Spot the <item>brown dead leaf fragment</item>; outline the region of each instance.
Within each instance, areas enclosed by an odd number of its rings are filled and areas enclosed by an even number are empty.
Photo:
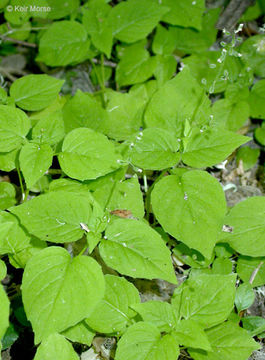
[[[110,213],[113,215],[117,216],[121,218],[128,219],[136,219],[132,214],[130,210],[126,210],[116,209],[117,210],[112,210]]]

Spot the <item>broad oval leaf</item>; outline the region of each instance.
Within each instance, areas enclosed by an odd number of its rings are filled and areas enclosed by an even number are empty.
[[[160,278],[175,284],[177,283],[173,268],[169,251],[159,234],[154,230],[143,222],[137,220],[119,219],[107,227],[105,234],[107,238],[102,240],[99,248],[100,254],[107,265],[125,275],[149,279]]]
[[[128,43],[132,43],[145,38],[153,29],[158,23],[162,17],[169,9],[162,6],[155,2],[151,0],[145,0],[144,2],[141,0],[128,0],[128,1],[120,3],[114,7],[111,11],[109,15],[109,22],[112,26],[113,36],[117,39]]]
[[[43,341],[38,348],[36,354],[34,358],[34,360],[55,360],[53,359],[62,360],[79,360],[79,356],[77,354],[74,350],[72,346],[65,338],[65,337],[57,333],[53,334],[52,334],[45,339]]]
[[[47,194],[41,195],[16,207],[11,208],[11,212],[18,216],[22,224],[27,230],[31,234],[44,241],[48,241],[58,243],[62,243],[75,241],[79,239],[83,236],[84,232],[81,228],[81,224],[86,224],[89,228],[92,217],[92,198],[89,197],[89,192],[87,195],[82,193],[73,193],[62,191],[52,192]]]
[[[83,25],[75,21],[59,21],[53,23],[44,33],[40,40],[38,56],[36,60],[41,61],[50,66],[64,66],[75,63],[81,62],[89,57],[90,42],[87,38],[87,33]]]
[[[41,144],[29,143],[22,147],[19,157],[20,166],[26,182],[27,188],[31,188],[45,173],[49,169],[52,164],[53,155],[53,151],[51,147],[47,144]]]
[[[49,335],[54,332],[60,332],[76,324],[90,315],[99,301],[103,298],[105,287],[105,282],[103,274],[100,267],[95,260],[87,256],[78,256],[72,259],[69,253],[64,249],[60,247],[49,247],[34,255],[27,263],[24,272],[22,282],[22,296],[23,302],[27,316],[31,323],[35,334],[35,343],[38,343]]]
[[[223,220],[226,212],[226,204],[223,190],[217,180],[206,172],[194,170],[186,172],[181,178],[175,175],[166,176],[156,184],[151,195],[151,201],[154,213],[160,223],[167,232],[190,247],[199,251],[207,258],[211,257],[212,251],[217,240],[217,236],[222,227]]]
[[[85,320],[84,320],[69,328],[62,332],[62,336],[63,335],[68,339],[73,342],[76,342],[90,346],[92,342],[95,335],[95,332],[91,329],[89,327],[86,323]]]
[[[219,236],[219,241],[224,242],[228,242],[231,247],[243,255],[252,256],[254,257],[265,256],[265,197],[252,197],[235,205],[230,211],[225,218],[224,223],[232,227],[232,232],[222,232]]]
[[[265,257],[257,257],[239,256],[238,258],[236,272],[237,270],[238,275],[245,283],[249,283],[249,282],[254,273],[256,275],[255,276],[252,282],[252,287],[256,287],[261,286],[265,284]]]
[[[51,104],[56,98],[64,82],[63,80],[60,80],[42,73],[41,75],[28,75],[16,80],[10,87],[10,94],[14,99],[16,104],[24,110],[35,111],[41,110]]]
[[[187,349],[194,360],[247,360],[253,351],[260,348],[259,344],[255,342],[247,332],[247,331],[239,327],[238,325],[231,322],[225,322],[206,331],[208,337],[213,350],[212,352],[206,352],[193,349]]]
[[[190,166],[199,168],[202,167],[207,167],[215,165],[221,162],[227,158],[236,148],[250,140],[250,138],[225,130],[215,129],[210,129],[205,131],[194,128],[191,132],[190,136],[184,139],[184,151],[182,157],[183,162]]]
[[[4,105],[0,105],[0,152],[9,152],[16,149],[21,147],[22,144],[26,142],[26,136],[30,129],[30,121],[26,114],[21,110],[10,106]],[[9,169],[6,170],[9,171]]]
[[[149,128],[138,134],[133,140],[133,144],[134,145],[130,144],[131,150],[129,154],[130,162],[135,165],[147,170],[160,170],[171,167],[177,164],[180,158],[180,156],[178,152],[179,148],[179,144],[176,138],[173,134],[166,130],[154,128]]]
[[[140,297],[138,292],[134,285],[128,282],[128,281],[121,277],[106,274],[105,279],[106,288],[104,297],[98,304],[90,316],[86,319],[86,323],[93,329],[100,333],[111,333],[120,331],[125,329],[126,325],[135,314],[129,307],[131,304],[140,303]]]
[[[84,128],[80,128],[72,131],[65,137],[62,148],[62,151],[59,155],[59,160],[62,170],[70,177],[80,180],[94,179],[107,174],[115,170],[120,167],[120,161],[121,157],[116,150],[114,144],[107,139],[107,137],[90,129]]]
[[[153,325],[149,323],[145,322],[138,322],[130,327],[126,332],[121,338],[118,343],[117,350],[115,356],[115,360],[124,360],[125,358],[128,360],[177,360],[179,353],[179,348],[173,337],[170,335],[166,335],[161,338],[159,330]]]
[[[236,274],[226,275],[198,274],[192,276],[179,287],[175,291],[171,303],[180,318],[189,319],[196,321],[204,327],[202,328],[209,328],[222,322],[227,319],[233,308],[236,288],[235,289]]]

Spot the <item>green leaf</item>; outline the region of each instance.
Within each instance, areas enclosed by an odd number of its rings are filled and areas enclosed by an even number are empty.
[[[53,155],[53,151],[51,147],[46,144],[41,144],[29,143],[23,146],[19,156],[19,160],[20,166],[26,182],[27,188],[31,188],[44,174],[48,170],[52,164]]]
[[[115,170],[120,167],[121,155],[118,154],[114,144],[107,139],[107,137],[91,129],[79,128],[72,131],[65,137],[62,148],[62,151],[59,155],[59,162],[62,169],[69,177],[80,180],[95,179],[101,176],[103,176]]]
[[[152,50],[155,54],[164,55],[171,55],[175,49],[176,45],[176,41],[174,37],[172,32],[169,31],[164,27],[159,24],[156,28],[156,32],[152,43]]]
[[[195,321],[190,319],[186,320],[182,320],[176,325],[174,331],[173,329],[172,335],[176,340],[176,342],[187,347],[197,348],[209,351],[211,350],[211,346],[208,339],[206,334],[203,329],[202,326]]]
[[[156,63],[156,67],[154,71],[154,75],[158,82],[158,86],[162,86],[166,81],[170,80],[176,71],[177,64],[177,60],[172,55],[166,56],[158,55],[155,57]]]
[[[109,176],[105,178],[105,182],[102,178],[97,184],[93,184],[93,190],[95,185],[93,193],[94,198],[98,201],[101,206],[110,212],[116,210],[127,210],[131,212],[132,216],[136,217],[140,219],[144,217],[144,210],[143,195],[141,191],[139,182],[137,176],[131,178],[123,181],[115,179],[115,184],[111,181],[114,177]]]
[[[169,30],[174,37],[176,42],[175,47],[180,51],[187,53],[200,53],[206,50],[215,42],[217,33],[217,29],[215,27],[220,11],[220,9],[211,9],[204,13],[202,19],[202,23],[198,24],[198,26],[201,24],[201,32],[191,28],[175,27],[170,27]],[[191,13],[192,6],[189,6],[188,12]],[[186,22],[187,17],[182,20]],[[179,1],[174,3],[178,5]],[[186,5],[186,1],[182,4]],[[174,0],[169,0],[172,2]],[[191,0],[187,1],[190,2]]]
[[[240,129],[247,121],[249,116],[249,104],[245,100],[241,101],[237,101],[233,103],[228,99],[222,99],[217,101],[213,104],[212,111],[213,118],[212,122],[213,126],[217,126],[219,128],[223,128],[232,131],[236,131]]]
[[[22,281],[22,296],[23,302],[27,316],[31,323],[35,334],[35,344],[46,338],[50,333],[62,331],[76,324],[90,315],[99,301],[103,298],[105,287],[105,283],[101,268],[93,258],[86,256],[79,256],[72,259],[69,253],[64,249],[60,247],[48,247],[35,255],[27,262]]]
[[[85,321],[86,320],[84,320],[69,328],[62,332],[62,335],[73,342],[76,342],[90,346],[92,342],[95,335],[95,332],[89,328]]]
[[[162,17],[169,9],[161,6],[157,3],[151,0],[145,0],[144,4],[142,0],[128,0],[128,1],[119,3],[119,4],[112,8],[109,17],[109,22],[112,26],[113,36],[117,39],[124,42],[132,43],[145,38],[151,32],[161,19]]]
[[[202,167],[209,167],[217,164],[221,162],[227,158],[235,149],[246,142],[250,141],[250,138],[241,135],[222,129],[222,131],[216,128],[205,130],[199,130],[197,127],[191,130],[190,135],[184,139],[184,150],[182,155],[182,159],[184,163],[190,166],[199,168]]]
[[[138,291],[133,285],[123,278],[121,277],[110,275],[105,275],[106,288],[104,297],[98,304],[90,316],[86,319],[86,323],[93,329],[100,333],[110,333],[122,331],[126,328],[126,325],[130,323],[130,318],[136,314],[129,308],[131,304],[140,303],[140,297]]]
[[[0,152],[9,152],[16,149],[20,148],[22,144],[26,142],[26,136],[30,129],[30,123],[29,119],[26,114],[22,111],[13,107],[5,105],[0,105]]]
[[[61,191],[51,192],[47,194],[41,195],[21,205],[11,208],[11,212],[18,216],[23,226],[27,229],[29,233],[44,241],[48,241],[58,243],[70,242],[78,240],[83,236],[84,232],[81,227],[81,223],[85,224],[89,227],[93,225],[92,206],[92,198],[89,194]]]
[[[112,24],[108,20],[108,15],[111,9],[111,6],[107,5],[105,0],[94,0],[87,4],[88,8],[83,8],[83,17],[82,21],[88,33],[91,37],[92,42],[94,46],[102,52],[104,52],[108,58],[110,57],[113,39],[112,31],[111,30]]]
[[[259,77],[265,77],[264,63],[265,59],[265,47],[264,43],[265,41],[265,37],[264,33],[259,35],[255,35],[248,38],[243,43],[240,48],[240,52],[242,53],[242,58],[243,62],[244,62],[253,69],[255,75]]]
[[[106,239],[102,240],[99,248],[100,254],[107,265],[113,268],[122,274],[134,277],[139,277],[149,279],[159,278],[170,282],[176,284],[177,282],[173,269],[170,256],[170,252],[157,232],[144,223],[136,220],[122,219],[118,219],[112,224],[108,226],[105,233]]]
[[[16,254],[30,246],[30,240],[28,236],[25,232],[19,225],[19,223],[16,217],[10,213],[2,211],[0,213],[0,225],[1,229],[0,242],[0,254]]]
[[[202,20],[202,16],[205,10],[205,0],[187,0],[183,2],[182,1],[168,0],[162,0],[160,4],[164,5],[171,10],[164,15],[162,20],[173,25],[177,25],[183,27],[192,27],[200,30],[202,26],[201,27]]]
[[[242,312],[241,311],[246,309],[250,307],[253,303],[255,299],[255,293],[252,288],[251,284],[247,283],[239,285],[239,286],[236,291],[235,299],[235,303],[238,313]]]
[[[242,65],[239,59],[235,57],[226,55],[226,52],[224,60],[221,51],[209,51],[201,53],[192,55],[183,59],[184,66],[188,66],[191,72],[195,78],[202,87],[207,91],[211,93],[218,93],[223,91],[227,89],[230,84],[236,81],[241,81],[248,86],[250,85],[249,80],[250,74],[246,71],[243,72],[244,78],[242,75]],[[237,100],[233,102],[238,102],[239,98],[235,98]]]
[[[107,93],[107,97],[108,103],[106,109],[108,113],[108,117],[104,125],[103,132],[108,136],[118,141],[128,139],[128,137],[138,131],[142,125],[142,118],[145,104],[144,99],[132,93],[121,93],[112,91]]]
[[[55,333],[56,334],[52,334],[45,339],[43,341],[39,347],[38,347],[34,360],[51,360],[57,358],[55,359],[62,360],[77,360],[80,358],[74,350],[72,346],[62,335]]]
[[[0,210],[4,210],[10,207],[16,203],[16,191],[13,185],[7,182],[0,182]]]
[[[265,197],[251,197],[235,205],[226,216],[224,222],[233,228],[233,232],[222,232],[219,236],[219,241],[228,242],[231,247],[238,252],[243,255],[256,257],[261,256],[265,256],[265,216],[264,218],[265,201]]]
[[[235,296],[235,286],[236,276],[235,274],[229,275],[219,275],[197,274],[192,276],[179,287],[175,291],[171,303],[177,313],[179,318],[190,319],[196,321],[204,327],[202,328],[209,328],[222,322],[227,319],[233,308]]]
[[[153,127],[162,128],[171,132],[177,136],[182,136],[182,132],[184,129],[184,124],[187,119],[191,120],[191,124],[204,124],[206,120],[206,115],[205,115],[210,108],[210,102],[203,90],[198,84],[191,74],[188,68],[186,68],[173,79],[166,82],[154,95],[151,99],[146,110],[144,120],[147,127]]]
[[[204,352],[199,350],[187,349],[194,360],[247,360],[253,351],[259,349],[260,347],[248,334],[245,330],[241,328],[237,325],[231,322],[227,322],[211,328],[206,332],[212,347],[213,351],[211,352]]]
[[[263,317],[255,316],[246,316],[248,317],[244,317],[241,319],[244,329],[246,329],[251,336],[255,336],[260,334],[264,332],[265,330],[265,320]]]
[[[246,171],[252,168],[257,162],[260,154],[260,150],[257,148],[254,149],[250,147],[246,146],[238,149],[236,156],[237,163],[238,165],[241,160],[243,163],[243,167],[245,171]]]
[[[131,163],[143,169],[154,170],[162,170],[166,168],[171,167],[175,165],[179,162],[180,156],[178,152],[179,148],[179,143],[173,134],[166,130],[155,128],[149,128],[141,132],[132,139],[132,143],[130,144],[129,159]]]
[[[134,304],[131,306],[135,311],[139,313],[143,320],[144,321],[150,323],[154,325],[162,332],[171,332],[173,328],[176,324],[176,318],[172,307],[169,303],[165,302],[151,300],[143,303],[138,304]]]
[[[139,322],[131,326],[121,338],[118,343],[117,350],[115,356],[115,360],[124,360],[125,358],[128,360],[157,360],[161,359],[166,360],[174,360],[178,358],[179,353],[179,349],[173,338],[169,335],[167,335],[162,338],[161,339],[159,330],[153,325],[148,323],[143,322]]]
[[[250,116],[254,118],[263,119],[265,119],[264,100],[265,102],[265,78],[264,80],[260,80],[255,83],[251,90],[249,99],[250,111]]]
[[[61,141],[65,135],[63,119],[61,109],[51,113],[39,119],[37,123],[34,127],[32,131],[32,138],[35,143],[44,144],[54,145]]]
[[[39,53],[36,59],[38,61],[44,62],[47,66],[65,66],[70,64],[79,63],[90,57],[89,56],[90,41],[87,38],[87,33],[83,25],[75,21],[69,21],[65,20],[63,21],[54,22],[43,34],[40,40],[39,47]]]
[[[19,151],[19,149],[16,149],[9,152],[0,152],[0,169],[3,171],[9,172],[15,169],[16,167],[16,161]],[[1,129],[0,132],[1,134]]]
[[[107,113],[98,102],[94,99],[87,93],[77,90],[75,96],[68,101],[65,105],[63,109],[63,117],[65,128],[66,133],[67,133],[74,129],[82,127],[87,127],[100,132],[105,121],[107,121]]]
[[[7,296],[4,290],[2,285],[0,285],[0,304],[1,302],[0,311],[0,342],[1,344],[1,340],[5,333],[8,327],[9,323],[9,301]],[[1,350],[1,346],[0,348]]]
[[[17,339],[18,339],[19,335],[18,331],[15,329],[13,324],[11,323],[10,323],[8,328],[6,331],[4,336],[2,340],[2,350],[5,350],[11,347]],[[0,343],[0,347],[1,349],[1,345]]]
[[[252,284],[253,287],[261,286],[265,284],[265,257],[257,257],[253,258],[245,256],[239,256],[237,263],[237,271],[238,275],[244,282],[249,283],[250,280],[253,274],[256,274]]]
[[[159,181],[155,186],[151,196],[151,201],[154,213],[158,221],[167,232],[178,240],[183,242],[190,247],[199,251],[207,258],[210,258],[215,244],[217,241],[217,235],[221,228],[226,209],[226,204],[224,194],[220,185],[216,179],[207,173],[202,171],[188,171],[180,178],[175,175],[166,176]]]
[[[265,121],[264,121],[261,126],[261,127],[255,129],[255,138],[261,145],[265,146]]]
[[[25,110],[32,111],[37,111],[42,109],[50,105],[56,98],[65,80],[60,80],[42,73],[41,75],[28,75],[18,79],[11,85],[10,90],[10,94],[14,99],[16,104],[20,107]]]
[[[59,19],[65,17],[65,16],[75,14],[75,13],[78,8],[80,4],[79,0],[46,0],[51,9],[47,14],[47,18],[50,19]],[[39,16],[39,11],[38,14]]]
[[[135,44],[125,48],[124,53],[116,69],[116,74],[115,78],[117,83],[122,86],[140,83],[145,81],[152,76],[155,69],[156,63],[154,57],[150,57],[149,53],[146,49],[142,48],[142,44]]]
[[[229,259],[220,257],[215,259],[212,265],[212,272],[215,274],[231,274],[233,271],[233,264],[231,260]]]

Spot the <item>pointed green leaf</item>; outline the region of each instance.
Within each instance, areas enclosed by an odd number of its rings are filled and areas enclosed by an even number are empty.
[[[199,251],[207,258],[210,258],[215,244],[217,241],[217,236],[222,227],[223,220],[226,212],[226,204],[223,190],[221,186],[215,178],[205,172],[196,170],[187,172],[180,178],[175,175],[166,176],[159,181],[155,186],[151,195],[151,201],[154,213],[160,223],[167,232],[190,247]]]
[[[265,197],[251,197],[235,205],[230,211],[224,219],[224,223],[232,227],[232,232],[222,232],[219,236],[219,241],[228,242],[231,247],[241,254],[256,257],[261,256],[265,256],[265,218],[264,214],[265,210]]]
[[[87,38],[87,33],[84,26],[78,22],[74,21],[63,21],[54,22],[43,34],[40,40],[39,47],[39,53],[36,60],[44,62],[47,66],[64,66],[75,63],[79,63],[90,57],[89,56],[90,41]]]
[[[32,131],[32,137],[33,141],[41,144],[45,143],[46,144],[53,145],[59,142],[63,139],[65,133],[63,119],[61,110],[58,110],[40,118],[37,123],[34,127]]]
[[[188,350],[190,354],[194,360],[247,360],[253,351],[260,348],[259,344],[254,341],[247,332],[247,331],[241,328],[237,325],[231,322],[227,322],[211,328],[206,332],[212,347],[213,351],[211,352],[202,351],[190,349]]]
[[[29,143],[23,146],[19,156],[19,161],[22,172],[26,182],[27,188],[31,188],[45,173],[49,169],[52,164],[53,155],[53,151],[51,147],[47,144],[41,144]]]
[[[177,282],[171,261],[170,252],[160,236],[157,232],[143,222],[137,220],[119,219],[107,227],[105,234],[107,239],[102,240],[99,249],[102,257],[106,264],[123,274],[133,277],[137,277],[149,279],[160,278],[176,284]]]
[[[190,166],[199,168],[202,167],[207,167],[215,165],[221,162],[227,158],[236,148],[250,140],[250,138],[229,131],[222,129],[220,132],[220,129],[209,129],[205,131],[194,128],[191,133],[188,137],[184,139],[184,151],[182,157],[183,162]]]
[[[220,323],[227,319],[233,308],[235,296],[235,286],[236,276],[235,274],[227,275],[219,275],[197,274],[196,273],[186,281],[178,288],[176,289],[172,299],[172,305],[180,318],[195,320],[205,328],[208,328]]]
[[[167,335],[162,338],[161,339],[159,330],[153,325],[145,322],[139,322],[130,327],[126,332],[121,338],[118,343],[117,350],[115,356],[115,360],[124,360],[125,358],[128,360],[177,360],[179,353],[179,349],[177,344],[171,336]]]
[[[10,106],[4,105],[0,105],[0,152],[8,152],[21,147],[22,144],[26,142],[26,136],[30,129],[30,123],[29,119],[25,113],[21,110]]]
[[[12,84],[10,90],[10,94],[14,99],[16,104],[23,109],[31,111],[37,111],[42,109],[46,107],[52,103],[56,98],[64,82],[63,80],[60,80],[42,73],[41,75],[28,75],[18,79]]]
[[[84,345],[90,346],[92,342],[95,335],[95,332],[91,329],[89,327],[86,323],[85,320],[84,320],[69,328],[62,332],[62,335],[66,337],[68,339],[73,342],[77,342],[81,344],[86,344]]]
[[[177,140],[173,134],[166,130],[153,128],[149,128],[138,134],[132,139],[132,144],[130,146],[129,158],[131,163],[141,168],[148,170],[162,170],[166,168],[171,167],[177,164],[180,158],[180,156],[178,152],[179,148],[179,144]]]
[[[70,177],[80,180],[94,179],[107,174],[115,170],[120,167],[120,163],[121,155],[119,155],[113,143],[108,140],[107,137],[90,129],[80,128],[72,131],[65,137],[62,148],[62,151],[59,155],[59,160],[62,170]]]
[[[76,324],[90,315],[99,301],[103,298],[105,287],[105,281],[100,267],[95,260],[87,256],[79,256],[72,259],[68,252],[64,249],[60,247],[48,247],[35,255],[27,262],[22,281],[22,296],[23,302],[27,316],[31,323],[35,334],[35,343],[37,344],[53,332],[60,332]]]
[[[140,303],[140,297],[138,292],[134,285],[128,282],[128,281],[121,277],[110,275],[105,275],[106,288],[104,297],[98,304],[90,316],[86,319],[86,323],[93,329],[100,333],[109,333],[118,332],[125,329],[127,324],[130,322],[130,318],[136,314],[129,308],[131,304]]]
[[[112,26],[113,36],[117,39],[128,43],[132,43],[145,38],[153,29],[158,23],[162,17],[169,9],[162,6],[155,2],[151,0],[145,0],[145,3],[141,0],[128,0],[128,1],[120,3],[114,7],[110,13],[109,18],[109,22]]]
[[[18,216],[23,226],[27,229],[29,233],[44,241],[48,241],[58,243],[70,242],[78,240],[83,236],[84,232],[81,227],[81,223],[86,224],[89,228],[93,221],[92,212],[92,198],[87,194],[62,191],[52,192],[47,194],[41,195],[16,207],[12,208],[11,212]]]

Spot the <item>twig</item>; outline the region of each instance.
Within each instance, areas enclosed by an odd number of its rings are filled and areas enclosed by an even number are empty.
[[[15,39],[8,37],[2,35],[1,37],[0,35],[0,38],[4,41],[12,42],[13,43],[24,46],[34,48],[38,47],[37,46],[35,43],[31,43],[16,39]]]
[[[234,28],[241,16],[249,6],[253,5],[254,1],[255,0],[231,0],[226,7],[220,16],[218,21],[216,25],[216,28],[221,30],[225,29],[227,30],[231,30]]]
[[[116,63],[106,60],[105,59],[103,64],[106,66],[108,66],[114,68],[116,67]],[[101,61],[98,59],[94,58],[90,60],[95,64],[101,64]]]
[[[264,263],[264,261],[261,261],[257,267],[258,268],[255,268],[251,275],[250,280],[249,278],[249,283],[252,284],[255,279],[256,276],[261,267]]]

